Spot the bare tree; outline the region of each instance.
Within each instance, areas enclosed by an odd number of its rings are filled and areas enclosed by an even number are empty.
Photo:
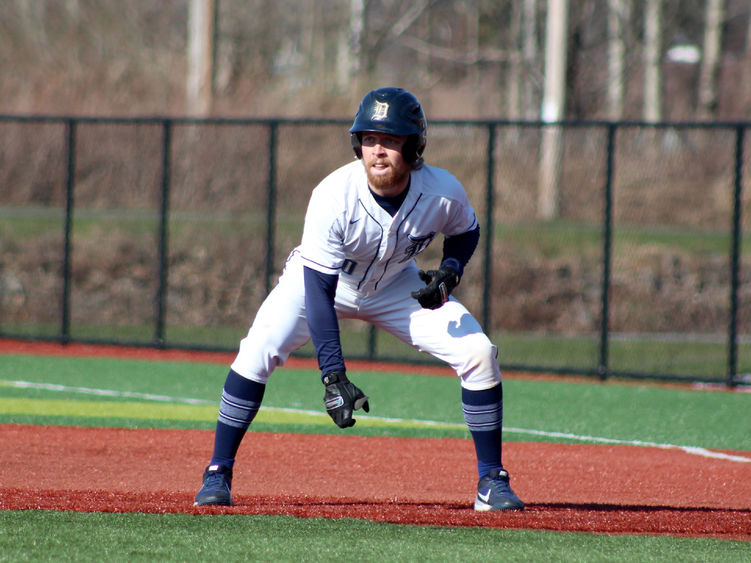
[[[564,116],[565,104],[566,47],[567,43],[568,11],[568,0],[548,0],[546,27],[545,83],[542,110],[542,120],[553,125],[545,125],[543,132],[539,178],[538,205],[538,216],[543,219],[552,219],[557,217],[559,212],[559,194],[560,172],[563,143],[561,127],[554,124]]]
[[[522,64],[521,57],[515,57],[510,61],[506,75],[506,99],[507,117],[513,119],[517,119],[522,113],[521,85],[522,81]],[[509,20],[509,28],[508,34],[514,49],[520,50],[520,42],[522,34],[522,13],[519,3],[515,2],[512,5],[511,17]]]
[[[394,10],[398,15],[392,19],[388,10],[381,10],[381,17],[389,19],[385,29],[376,29],[372,26],[364,28],[364,37],[362,55],[364,69],[368,74],[375,70],[378,56],[387,43],[395,40],[414,49],[419,53],[425,54],[429,49],[425,41],[405,35],[406,31],[417,21],[430,4],[429,0],[416,0],[402,5],[396,5]],[[368,2],[365,6],[365,18],[368,18],[368,10],[373,3]]]
[[[607,23],[608,45],[607,112],[609,119],[618,120],[622,118],[624,106],[625,76],[624,70],[625,66],[626,34],[630,18],[631,6],[630,0],[608,0],[608,18]]]
[[[643,120],[650,122],[656,122],[662,120],[662,74],[661,67],[662,35],[662,0],[646,0],[644,16],[644,49],[643,53],[644,63],[643,110]]]
[[[74,24],[77,25],[79,21],[81,15],[81,11],[80,0],[68,0],[65,7],[69,17]]]
[[[477,57],[480,50],[480,17],[479,0],[467,0],[464,5],[466,26],[467,30],[467,51]],[[469,73],[471,84],[476,87],[480,84],[480,71],[479,67],[476,63],[471,65]]]
[[[537,26],[537,0],[524,0],[523,4],[522,17],[523,21],[522,26],[523,30],[522,47],[523,71],[523,78],[524,118],[531,120],[539,117],[539,103],[537,103],[536,89],[534,84],[536,64],[538,57]]]
[[[705,12],[705,22],[703,54],[701,64],[698,91],[698,116],[704,119],[713,118],[716,112],[718,98],[717,93],[717,79],[719,74],[722,33],[722,24],[724,20],[724,0],[707,0]]]
[[[339,37],[338,54],[337,83],[340,89],[346,89],[360,73],[361,65],[362,34],[364,26],[364,0],[349,0],[349,11],[347,23]]]
[[[325,30],[326,11],[328,4],[310,0],[306,0],[303,5],[301,34],[299,47],[304,63],[300,69],[302,83],[307,83],[313,81],[315,77],[325,77],[334,75],[335,68],[329,68],[326,59],[327,37]]]
[[[751,114],[751,10],[749,13],[746,35],[746,39],[744,55],[744,89],[742,94],[745,101],[741,107],[745,115]]]
[[[207,113],[211,107],[212,93],[214,21],[215,17],[215,0],[191,0],[189,6],[188,29],[188,51],[187,55],[188,67],[186,89],[187,111],[191,113],[202,115]]]
[[[21,24],[23,33],[33,41],[38,47],[44,47],[47,43],[47,39],[45,11],[45,4],[37,0],[16,0],[17,7],[21,17]],[[5,6],[4,10],[8,9]]]

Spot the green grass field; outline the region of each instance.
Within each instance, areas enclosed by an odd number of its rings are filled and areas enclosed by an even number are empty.
[[[97,560],[147,560],[298,561],[355,559],[371,561],[749,561],[749,542],[686,538],[626,536],[488,529],[403,526],[351,519],[333,520],[270,516],[221,515],[93,514],[41,511],[0,511],[0,561]],[[213,428],[227,366],[213,364],[91,358],[59,358],[16,355],[0,356],[0,423],[49,424],[128,427]],[[751,438],[747,426],[751,395],[611,382],[572,383],[508,377],[504,384],[504,431],[506,441],[553,441],[569,443],[649,443],[684,447],[751,451]],[[366,436],[467,437],[458,400],[458,382],[452,378],[391,372],[354,372],[350,374],[371,396],[371,416],[360,416],[352,434]],[[321,406],[322,388],[315,370],[281,369],[273,377],[254,429],[270,432],[328,433],[336,431]]]

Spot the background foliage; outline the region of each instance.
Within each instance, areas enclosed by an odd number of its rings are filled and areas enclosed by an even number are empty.
[[[482,231],[494,244],[488,263],[478,250],[456,294],[480,317],[486,267],[492,267],[488,325],[507,365],[592,369],[600,353],[603,217],[608,153],[605,127],[573,121],[563,132],[559,216],[542,221],[537,212],[543,128],[536,121],[541,101],[547,1],[352,0],[310,1],[215,0],[213,99],[206,116],[341,117],[341,123],[278,127],[274,234],[267,238],[270,133],[267,124],[182,123],[172,129],[167,336],[169,343],[234,348],[265,294],[264,271],[266,244],[273,243],[273,276],[281,271],[287,252],[299,241],[303,212],[311,188],[331,170],[352,158],[345,127],[365,89],[394,82],[413,90],[424,103],[430,122],[427,162],[450,170],[463,182],[484,226],[492,217],[495,232]],[[722,379],[727,363],[736,128],[623,127],[618,130],[614,152],[614,217],[610,355],[614,370],[669,372]],[[88,115],[183,115],[190,112],[186,92],[189,1],[8,0],[0,18],[0,112]],[[158,271],[158,239],[163,130],[159,119],[139,122],[87,122],[77,125],[70,298],[73,337],[153,342]],[[66,184],[65,122],[8,120],[0,122],[0,329],[1,333],[54,337],[60,332]],[[699,114],[700,64],[675,61],[670,50],[682,44],[702,47],[709,5],[721,5],[721,42],[714,119],[743,119],[748,117],[751,9],[740,0],[684,0],[662,3],[660,64],[665,119],[694,120]],[[569,2],[566,118],[600,119],[608,114],[609,17],[616,7],[624,25],[624,119],[642,116],[646,0],[602,1]],[[740,370],[751,371],[751,358],[743,346],[751,332],[751,285],[742,278],[739,290]],[[440,122],[441,118],[513,118],[494,129],[493,209],[486,208],[488,130],[483,122]],[[347,353],[365,355],[370,337],[361,325],[345,323]],[[378,335],[378,353],[411,357],[411,352]],[[741,225],[749,225],[748,187],[743,185]],[[440,243],[422,257],[428,266],[440,256]],[[748,185],[749,149],[739,169]],[[742,237],[741,264],[751,248]],[[361,3],[363,17],[354,20],[351,10]]]
[[[215,0],[213,115],[260,116],[348,117],[365,90],[388,83],[401,85],[417,93],[433,119],[537,118],[542,99],[547,2],[540,0],[374,0]],[[64,0],[6,0],[0,20],[0,112],[99,114],[184,114],[186,110],[187,35],[190,0]],[[743,0],[658,0],[661,7],[659,52],[664,119],[694,119],[699,101],[700,64],[675,61],[670,49],[687,45],[702,52],[710,3],[720,6],[720,54],[716,77],[717,100],[710,116],[717,119],[744,119],[751,109],[751,45],[749,41],[749,5]],[[587,119],[607,117],[609,13],[617,13],[622,26],[624,103],[621,118],[642,117],[646,0],[579,0],[569,2],[566,113],[568,118]],[[351,15],[359,4],[362,17]]]

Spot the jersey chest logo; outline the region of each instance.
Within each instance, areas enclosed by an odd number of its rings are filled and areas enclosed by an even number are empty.
[[[423,251],[432,241],[435,236],[436,232],[432,232],[427,235],[419,237],[415,237],[411,235],[408,236],[410,242],[404,252],[404,257],[398,263],[402,263],[406,262]]]

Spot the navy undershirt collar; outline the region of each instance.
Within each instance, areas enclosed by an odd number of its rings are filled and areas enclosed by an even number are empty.
[[[384,196],[377,194],[369,187],[370,192],[377,203],[393,217],[397,212],[407,196],[411,182],[411,178],[407,186],[402,192],[395,196]]]

